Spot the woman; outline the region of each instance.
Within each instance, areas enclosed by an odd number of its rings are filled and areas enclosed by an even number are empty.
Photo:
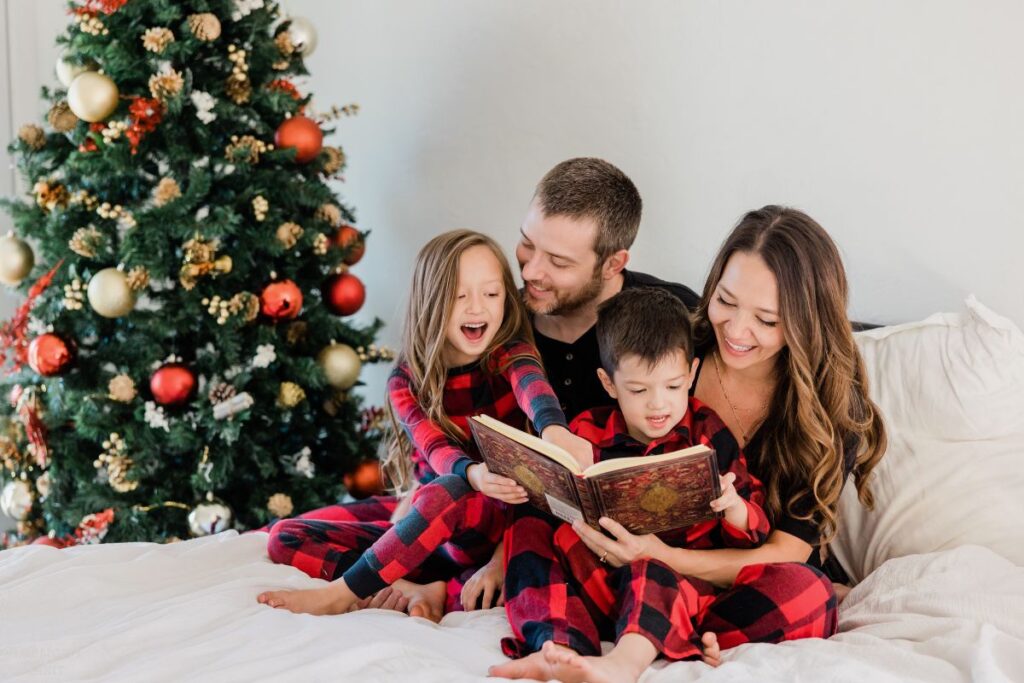
[[[756,549],[676,550],[669,567],[679,575],[735,588],[733,599],[718,600],[700,620],[706,661],[717,664],[719,648],[752,641],[771,642],[805,636],[830,637],[836,628],[836,598],[832,591],[805,591],[801,588],[821,581],[820,560],[837,527],[838,498],[851,471],[862,504],[872,506],[868,478],[886,449],[886,431],[877,408],[869,398],[865,370],[847,318],[847,281],[838,249],[823,228],[803,212],[783,207],[768,206],[746,214],[724,243],[711,268],[696,317],[697,350],[701,361],[693,390],[696,397],[718,413],[743,447],[750,472],[764,483],[772,531],[766,543]],[[608,656],[590,659],[549,643],[543,651],[548,675],[561,680],[597,680],[637,676],[658,654],[651,642],[628,633]],[[649,557],[656,536],[635,536],[609,522],[615,540],[585,527],[577,531],[590,549],[616,567]],[[496,668],[494,672],[515,678],[521,660]],[[774,583],[759,589],[760,576],[774,577]],[[765,569],[775,566],[790,570],[776,574]]]

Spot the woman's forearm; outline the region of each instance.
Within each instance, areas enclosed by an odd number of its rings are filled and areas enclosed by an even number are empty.
[[[792,535],[775,530],[764,544],[756,548],[746,549],[735,549],[729,548],[706,550],[695,550],[665,546],[659,559],[679,573],[707,581],[718,586],[731,586],[742,568],[749,565],[779,562],[806,562],[812,549],[810,545]]]

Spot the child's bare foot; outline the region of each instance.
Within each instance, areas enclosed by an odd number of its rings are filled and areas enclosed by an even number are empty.
[[[522,658],[490,667],[488,672],[489,676],[513,679],[529,679],[543,681],[548,681],[555,677],[554,671],[545,657],[543,651],[539,651]]]
[[[356,597],[341,580],[322,588],[302,590],[278,591],[265,591],[258,596],[257,601],[275,608],[288,610],[295,613],[307,613],[317,615],[332,615],[346,613],[355,601]]]
[[[444,610],[447,594],[447,589],[445,581],[437,581],[426,584],[418,584],[405,580],[398,580],[392,585],[408,600],[406,612],[411,616],[424,618],[435,623],[439,623],[444,615]]]
[[[717,639],[717,635],[713,632],[705,632],[701,638],[703,648],[702,661],[710,666],[715,667],[720,666],[722,662],[721,657],[721,650]]]
[[[570,649],[558,647],[549,641],[545,643],[541,650],[552,672],[552,677],[564,683],[622,683],[627,681],[635,683],[645,667],[638,668],[637,663],[616,655],[614,651],[605,656],[595,657],[585,657]]]

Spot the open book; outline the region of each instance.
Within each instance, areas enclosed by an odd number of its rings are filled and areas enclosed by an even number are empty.
[[[721,495],[716,453],[712,448],[700,445],[666,454],[608,459],[583,469],[568,452],[548,442],[482,414],[471,418],[469,424],[484,461],[490,471],[515,480],[527,490],[530,504],[568,522],[579,519],[599,530],[598,519],[603,516],[610,517],[635,534],[653,533],[687,526],[720,516],[711,510],[710,502]]]

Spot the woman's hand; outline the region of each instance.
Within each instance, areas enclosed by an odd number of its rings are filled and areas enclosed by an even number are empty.
[[[559,425],[552,425],[543,430],[541,435],[544,440],[565,450],[578,462],[583,470],[594,463],[593,445],[583,438],[573,434],[566,428]]]
[[[614,567],[620,567],[638,560],[659,557],[668,546],[654,534],[638,535],[632,534],[616,521],[603,516],[598,523],[615,536],[615,539],[610,539],[599,531],[595,530],[580,520],[575,521],[572,526],[581,539],[600,560]]]
[[[514,504],[525,503],[528,499],[526,490],[513,480],[490,472],[484,463],[474,463],[467,468],[466,473],[468,481],[474,490],[478,491],[488,496],[507,503]]]

